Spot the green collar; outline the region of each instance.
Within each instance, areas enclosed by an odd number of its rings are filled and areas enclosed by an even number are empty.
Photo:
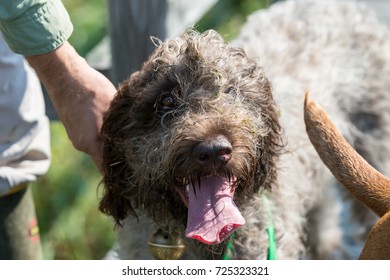
[[[268,249],[267,260],[275,260],[277,259],[276,248],[277,250],[275,234],[275,229],[273,223],[273,217],[271,208],[269,204],[269,200],[265,194],[263,194],[262,198],[264,201],[265,206],[267,210],[268,222],[267,220],[268,225],[266,229],[267,234],[268,238]],[[225,252],[222,258],[224,260],[229,260],[232,258],[233,254],[233,246],[234,234],[232,234],[232,235],[229,242],[226,247]]]

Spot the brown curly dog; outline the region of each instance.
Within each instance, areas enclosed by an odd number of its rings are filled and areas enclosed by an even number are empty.
[[[351,247],[353,235],[365,232],[366,228],[351,231],[351,236],[346,236],[342,223],[344,218],[340,214],[343,204],[335,179],[319,158],[305,131],[302,106],[305,90],[310,89],[314,99],[320,100],[332,118],[336,120],[342,132],[360,153],[376,166],[384,169],[389,165],[390,122],[383,121],[389,114],[379,108],[389,104],[387,77],[389,63],[383,56],[390,40],[389,33],[362,7],[342,1],[302,1],[282,1],[251,16],[235,42],[228,44],[214,31],[201,33],[191,30],[164,42],[155,42],[156,49],[140,70],[122,84],[105,119],[102,132],[104,139],[104,194],[99,209],[113,217],[118,225],[118,253],[120,258],[144,259],[153,258],[148,247],[155,253],[167,252],[187,245],[183,258],[212,259],[226,258],[245,259],[353,258],[347,247]],[[362,211],[362,216],[372,223],[371,216]]]

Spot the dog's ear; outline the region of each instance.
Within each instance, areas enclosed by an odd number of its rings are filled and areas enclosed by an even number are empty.
[[[254,191],[258,192],[260,188],[271,188],[272,184],[276,180],[277,170],[276,164],[278,156],[280,153],[283,146],[283,142],[282,137],[280,131],[280,127],[278,117],[274,106],[270,106],[265,110],[263,111],[266,126],[269,130],[267,136],[260,138],[258,147],[259,159],[257,166],[255,177],[256,182]]]
[[[272,93],[272,87],[270,82],[263,74],[259,74],[259,81],[257,88],[257,93],[263,97],[261,98],[256,97],[251,101],[259,106],[261,114],[261,118],[263,121],[263,127],[267,128],[268,132],[266,135],[260,135],[258,141],[257,149],[258,159],[255,177],[255,183],[254,192],[257,192],[261,189],[270,189],[274,182],[276,182],[277,170],[277,160],[285,144],[281,131],[281,126],[280,126],[278,109],[274,101]]]
[[[115,219],[116,223],[120,225],[122,220],[132,213],[135,215],[134,207],[132,204],[131,198],[136,189],[131,184],[132,171],[125,157],[124,142],[127,138],[127,130],[123,128],[128,127],[131,122],[131,110],[134,98],[134,92],[130,89],[138,82],[138,72],[133,75],[121,85],[119,90],[115,96],[108,111],[105,116],[102,128],[102,135],[104,143],[103,148],[103,175],[104,193],[99,205],[99,209],[104,213],[110,215]]]
[[[273,182],[275,182],[277,173],[276,168],[276,164],[279,153],[280,154],[282,143],[281,137],[279,132],[278,121],[279,120],[275,119],[276,123],[273,121],[269,124],[270,130],[267,136],[259,139],[260,143],[258,147],[259,160],[258,161],[256,170],[255,179],[256,184],[254,188],[254,192],[258,192],[261,187],[267,189],[271,188]]]

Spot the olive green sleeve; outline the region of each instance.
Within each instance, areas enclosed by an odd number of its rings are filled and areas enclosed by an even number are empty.
[[[60,0],[0,0],[0,29],[10,48],[15,52],[24,55],[36,55],[46,53],[54,50],[63,44],[70,36],[73,30],[73,26],[65,8]]]

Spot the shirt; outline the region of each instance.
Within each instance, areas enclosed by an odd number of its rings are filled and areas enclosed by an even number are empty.
[[[65,8],[60,0],[0,0],[0,29],[10,48],[15,52],[24,55],[36,55],[46,53],[56,49],[66,41],[74,30],[68,14]]]
[[[50,160],[50,148],[49,121],[45,114],[44,100],[40,83],[35,73],[24,60],[23,56],[16,54],[29,55],[36,55],[46,53],[54,50],[63,44],[71,35],[73,28],[68,14],[60,0],[0,0],[0,30],[3,36],[0,35],[0,195],[6,193],[15,186],[36,180],[38,176],[45,174],[49,168]]]
[[[0,195],[8,192],[11,188],[23,183],[31,182],[36,180],[38,176],[45,174],[49,167],[50,161],[50,152],[49,121],[45,114],[45,107],[40,83],[35,73],[24,60],[23,56],[14,53],[10,50],[0,34]]]

